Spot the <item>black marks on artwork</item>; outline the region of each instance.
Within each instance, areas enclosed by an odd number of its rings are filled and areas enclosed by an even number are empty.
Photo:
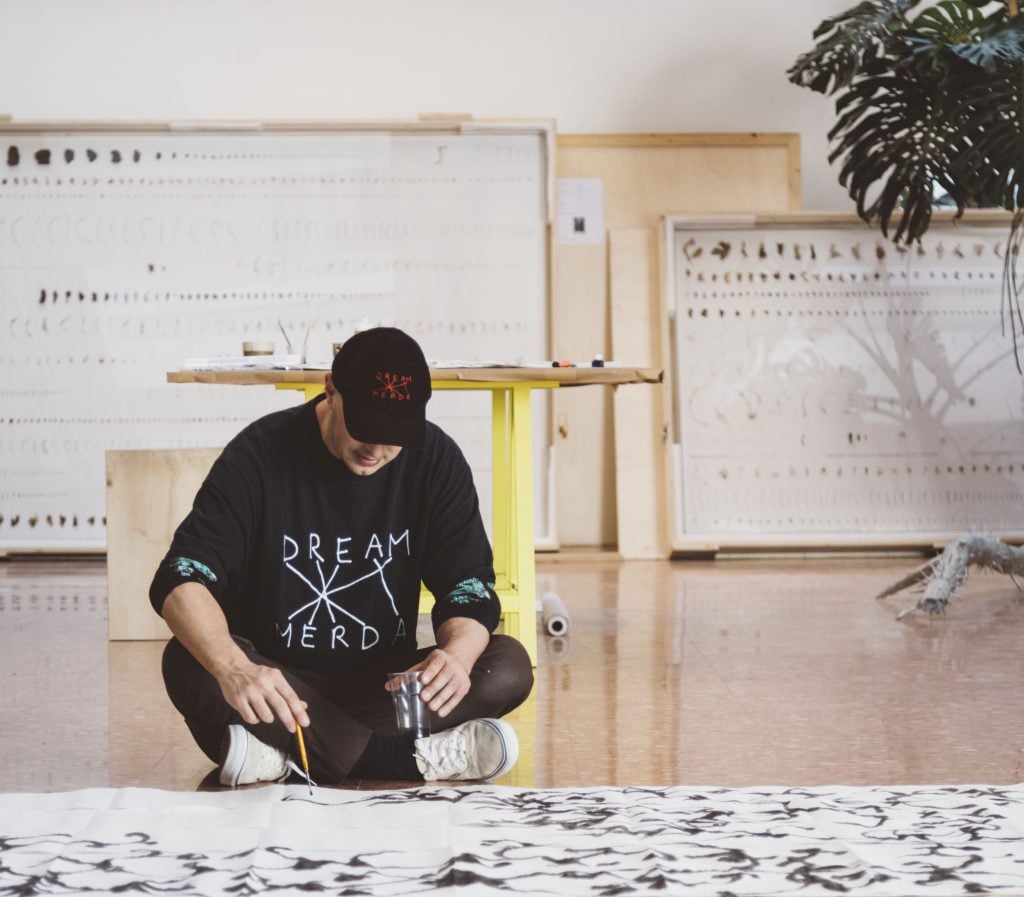
[[[723,240],[718,242],[716,246],[711,250],[711,254],[717,257],[723,261],[727,258],[732,248],[729,242]]]
[[[75,149],[68,147],[56,152],[52,148],[43,147],[34,151],[31,155],[37,165],[45,167],[50,166],[54,160],[56,155],[60,155],[66,165],[71,165],[76,160],[76,153]],[[6,154],[6,166],[11,167],[16,167],[20,165],[22,160],[22,152],[18,146],[12,144],[7,147]],[[94,149],[86,147],[84,154],[87,161],[91,163],[96,161],[99,157],[99,153]],[[110,151],[111,163],[117,164],[122,161],[123,155],[120,150],[114,149]],[[133,162],[138,163],[142,158],[142,153],[137,149],[132,151],[131,157]],[[161,158],[158,152],[155,157]]]
[[[95,891],[146,891],[145,882],[159,879],[167,893],[220,891],[238,862],[261,853],[272,857],[273,878],[255,878],[257,892],[414,893],[476,885],[478,889],[530,894],[737,893],[798,894],[807,890],[838,894],[876,893],[878,884],[890,883],[884,893],[946,894],[952,882],[959,893],[1019,893],[1022,875],[1007,851],[1019,838],[1013,824],[1023,801],[1018,788],[860,789],[839,795],[820,789],[592,789],[552,794],[529,789],[470,793],[453,789],[413,789],[301,802],[302,821],[313,830],[334,813],[359,821],[368,838],[379,832],[380,846],[356,847],[341,842],[310,857],[302,849],[301,832],[289,843],[268,843],[262,833],[222,827],[231,849],[212,850],[196,830],[193,843],[163,844],[159,836],[128,829],[149,811],[133,805],[132,822],[120,827],[105,808],[95,810],[111,834],[102,839],[74,830],[75,863],[66,881],[58,866],[48,871],[48,892],[69,893],[86,882]],[[466,846],[432,858],[416,851],[389,852],[389,862],[380,862],[391,825],[431,804],[463,807],[468,823],[459,827]],[[0,835],[12,893],[30,893],[39,882],[33,860],[55,835]],[[44,796],[33,796],[33,811],[53,814],[53,831],[67,831],[67,817]],[[850,859],[868,831],[872,842],[887,849],[881,860],[860,856]],[[231,881],[248,884],[254,880],[247,869]],[[227,807],[211,805],[202,814],[230,812]],[[283,802],[294,801],[294,786],[287,788]]]

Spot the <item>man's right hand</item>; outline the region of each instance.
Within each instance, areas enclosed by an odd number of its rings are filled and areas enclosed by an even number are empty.
[[[295,721],[304,727],[310,726],[306,703],[299,698],[279,669],[253,663],[230,635],[224,614],[209,590],[199,583],[185,582],[176,587],[167,597],[163,605],[162,614],[173,634],[208,672],[217,680],[226,700],[248,724],[270,723],[279,718],[289,732],[295,732]]]
[[[224,671],[218,670],[215,675],[226,700],[248,724],[272,723],[276,716],[290,732],[295,732],[295,721],[307,728],[310,724],[306,710],[308,705],[300,699],[279,669],[254,663],[245,658],[243,663],[236,664]]]

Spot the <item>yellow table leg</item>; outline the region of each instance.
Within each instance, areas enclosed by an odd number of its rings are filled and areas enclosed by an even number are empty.
[[[304,394],[304,401],[309,402],[324,391],[324,382],[312,383],[306,382],[302,383],[296,382],[280,382],[275,384],[275,389],[294,389],[301,390]]]
[[[509,465],[509,434],[508,391],[503,389],[493,389],[492,394],[492,541],[497,591],[501,594],[510,588],[514,568],[511,547],[510,535],[514,530],[511,471]]]
[[[513,493],[510,544],[512,553],[511,586],[512,611],[516,614],[516,636],[527,650],[535,667],[537,663],[535,554],[530,385],[516,383],[511,390],[511,417],[509,435],[512,446],[511,469]]]
[[[554,388],[558,383],[540,381],[514,382],[435,381],[434,389],[492,389],[492,415],[493,503],[492,536],[497,591],[502,602],[504,631],[522,642],[535,666],[537,661],[535,564],[534,559],[534,517],[533,498],[531,389]]]

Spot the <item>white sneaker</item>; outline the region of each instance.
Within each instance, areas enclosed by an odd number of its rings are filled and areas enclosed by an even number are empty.
[[[285,753],[262,742],[239,724],[227,726],[221,746],[219,780],[221,784],[230,787],[258,782],[272,782],[283,781],[292,772],[292,766]]]
[[[513,767],[518,758],[518,741],[515,731],[508,723],[497,719],[483,718],[469,721],[452,729],[418,739],[414,742],[416,762],[425,781],[450,780],[487,780],[501,776]]]

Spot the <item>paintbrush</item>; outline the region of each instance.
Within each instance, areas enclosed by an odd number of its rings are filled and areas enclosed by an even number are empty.
[[[310,796],[312,796],[312,783],[310,778],[308,758],[301,726],[296,719],[295,724],[300,757],[304,773],[306,778]]]

